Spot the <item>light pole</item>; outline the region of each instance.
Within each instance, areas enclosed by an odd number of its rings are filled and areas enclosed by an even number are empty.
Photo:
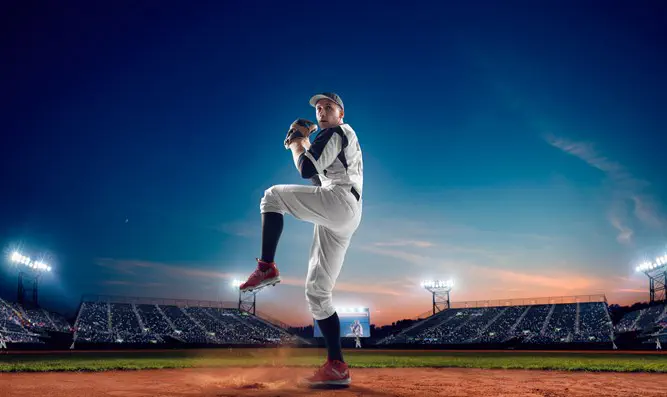
[[[450,292],[453,287],[453,282],[451,279],[446,281],[434,280],[426,280],[421,282],[421,286],[432,294],[433,314],[434,315],[439,312],[450,308]]]
[[[232,283],[233,288],[238,289],[239,294],[238,307],[239,312],[245,312],[250,313],[254,315],[256,310],[256,293],[260,290],[256,290],[248,292],[243,292],[240,290],[241,280],[234,279]]]
[[[19,267],[17,297],[20,304],[24,306],[26,290],[31,290],[32,296],[32,304],[38,307],[38,286],[40,276],[45,272],[52,272],[52,267],[43,260],[36,260],[17,251],[14,251],[10,256],[10,261],[17,264]],[[25,278],[32,282],[31,287],[26,288],[24,284]]]
[[[657,302],[666,302],[667,300],[666,292],[667,278],[667,255],[657,256],[653,261],[648,261],[639,265],[634,269],[638,272],[644,273],[649,279],[649,293],[650,303]]]

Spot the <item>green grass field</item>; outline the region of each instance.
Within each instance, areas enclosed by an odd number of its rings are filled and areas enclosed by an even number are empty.
[[[316,366],[322,363],[325,351],[316,349],[213,349],[205,350],[152,351],[132,352],[78,352],[47,355],[21,354],[0,355],[0,372],[86,371],[127,370],[206,367],[297,366]],[[397,367],[449,367],[495,369],[533,369],[579,371],[602,371],[667,373],[667,355],[643,354],[605,354],[566,352],[478,352],[418,351],[377,351],[373,350],[355,351],[345,351],[345,358],[351,367],[361,368],[366,367],[386,368]]]

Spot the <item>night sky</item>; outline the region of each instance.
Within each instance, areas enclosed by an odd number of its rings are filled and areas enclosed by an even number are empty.
[[[265,189],[277,183],[304,184],[282,143],[289,125],[296,117],[316,118],[308,98],[319,91],[336,91],[346,104],[346,121],[357,131],[364,155],[364,216],[350,247],[334,296],[336,306],[370,306],[372,322],[382,324],[418,315],[430,308],[430,295],[419,286],[421,279],[454,279],[453,301],[603,294],[613,304],[648,300],[648,279],[633,270],[638,259],[666,248],[667,180],[665,174],[667,91],[667,10],[666,2],[535,1],[407,2],[401,7],[382,2],[252,1],[224,1],[2,2],[2,115],[0,237],[6,253],[19,246],[29,255],[48,254],[55,271],[41,278],[40,297],[43,306],[72,315],[83,293],[91,294],[235,301],[231,280],[249,275],[261,250],[259,203]],[[285,282],[258,295],[258,310],[292,324],[311,324],[303,290],[313,226],[287,217],[276,259]],[[16,269],[3,260],[0,296],[16,299]]]

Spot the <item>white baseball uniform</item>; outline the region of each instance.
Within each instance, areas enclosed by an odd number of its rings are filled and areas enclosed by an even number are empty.
[[[362,214],[363,174],[363,162],[361,148],[355,132],[348,123],[321,130],[307,151],[300,156],[299,163],[301,177],[308,179],[319,179],[319,186],[291,185],[276,185],[266,190],[260,204],[261,213],[270,212],[287,213],[298,219],[314,223],[314,232],[305,287],[305,294],[309,309],[315,320],[322,320],[334,314],[335,310],[332,300],[332,292],[342,267],[352,236],[359,226]]]
[[[363,335],[363,329],[361,324],[357,321],[355,321],[355,323],[351,326],[352,332],[355,337],[355,348],[361,348],[361,344],[360,339]]]
[[[352,325],[352,331],[354,335],[355,336],[359,337],[363,336],[363,329],[361,324],[357,322]]]

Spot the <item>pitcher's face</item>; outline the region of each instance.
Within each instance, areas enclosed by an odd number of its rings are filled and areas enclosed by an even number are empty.
[[[339,125],[343,123],[344,111],[334,102],[328,99],[322,99],[317,102],[315,109],[316,109],[316,115],[319,127],[323,129]]]

